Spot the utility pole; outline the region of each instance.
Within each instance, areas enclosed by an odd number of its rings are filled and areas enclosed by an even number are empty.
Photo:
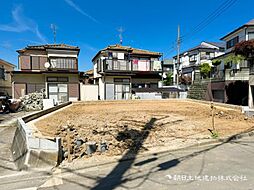
[[[51,24],[51,28],[53,32],[54,38],[54,44],[56,44],[56,25],[55,24]]]
[[[179,74],[180,60],[180,42],[181,44],[180,37],[180,25],[178,25],[178,29],[177,42],[177,79],[176,81],[177,85],[177,89],[178,99],[179,97]]]

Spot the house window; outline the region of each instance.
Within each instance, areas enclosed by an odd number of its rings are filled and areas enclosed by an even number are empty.
[[[235,46],[239,41],[239,36],[236,37],[232,39],[227,42],[227,49],[228,49]]]
[[[47,82],[57,82],[58,81],[57,77],[47,77]]]
[[[5,80],[5,70],[3,66],[1,67],[0,68],[0,79],[1,79]]]
[[[97,71],[100,72],[101,70],[101,59],[97,59],[96,64],[97,62]]]
[[[47,82],[68,82],[68,77],[47,77]]]
[[[51,66],[52,68],[63,69],[75,69],[75,67],[76,59],[74,58],[51,58],[50,60]]]
[[[113,55],[113,53],[112,52],[108,52],[108,58],[111,59],[112,59]]]
[[[189,59],[191,61],[197,61],[197,55],[191,55]]]
[[[130,79],[116,78],[115,77],[114,82],[124,83],[125,84],[129,84],[130,83]]]
[[[58,77],[58,82],[68,82],[68,77]]]
[[[254,40],[254,32],[249,32],[248,35],[248,40]]]
[[[45,62],[47,62],[47,57],[37,56],[30,56],[30,69],[33,70],[42,70],[46,68],[44,66]]]
[[[130,79],[116,78],[114,80],[114,89],[115,99],[119,100],[124,99],[129,99],[130,87]]]

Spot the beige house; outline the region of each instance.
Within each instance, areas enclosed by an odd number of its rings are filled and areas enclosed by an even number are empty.
[[[12,64],[4,60],[0,59],[0,94],[7,95],[11,95],[12,93],[11,77],[11,73],[10,72],[14,71],[15,65]]]
[[[99,94],[98,92],[100,100],[124,100],[131,99],[134,95],[142,99],[152,99],[161,98],[161,89],[158,88],[158,84],[162,77],[162,65],[161,58],[162,54],[158,52],[154,52],[130,47],[131,46],[124,46],[118,44],[114,45],[111,45],[99,51],[92,60],[93,64],[94,83],[98,86]]]
[[[13,94],[14,98],[19,98],[24,95],[29,93],[36,92],[45,91],[46,98],[50,99],[54,99],[54,101],[59,103],[69,101],[75,101],[79,100],[79,82],[78,63],[79,47],[62,44],[55,44],[51,45],[47,44],[48,45],[28,46],[23,49],[17,51],[19,54],[19,65],[18,63],[19,70],[13,72],[13,81],[12,86]]]

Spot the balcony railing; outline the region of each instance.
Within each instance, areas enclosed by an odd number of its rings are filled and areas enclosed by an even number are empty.
[[[201,55],[200,59],[201,57],[201,60],[208,60],[214,58],[214,56],[206,55]]]
[[[121,71],[125,72],[140,71],[149,71],[156,72],[162,71],[162,66],[161,61],[140,60],[121,60],[109,59],[105,59],[103,62],[103,68],[105,69],[99,69],[99,71]]]
[[[105,70],[107,70],[114,71],[112,70],[121,71],[131,71],[131,63],[130,61],[122,60],[111,60],[107,59],[109,60],[105,60],[104,65]]]
[[[196,62],[198,60],[195,58],[190,58],[189,61],[192,62]]]

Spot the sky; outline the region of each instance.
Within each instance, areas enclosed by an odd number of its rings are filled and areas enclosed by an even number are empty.
[[[109,45],[118,44],[121,36],[124,45],[163,53],[163,58],[170,58],[178,52],[175,47],[177,36],[177,27],[180,26],[181,45],[179,50],[183,51],[197,45],[203,41],[215,42],[228,33],[252,19],[254,19],[254,13],[252,8],[254,4],[253,0],[186,0],[130,0],[126,1],[114,0],[6,0],[0,0],[0,58],[17,65],[18,57],[16,50],[23,48],[28,45],[33,45],[50,44],[54,43],[54,35],[51,27],[53,23],[56,27],[56,43],[63,43],[80,47],[79,62],[79,70],[84,71],[92,68],[92,59],[98,51]]]

